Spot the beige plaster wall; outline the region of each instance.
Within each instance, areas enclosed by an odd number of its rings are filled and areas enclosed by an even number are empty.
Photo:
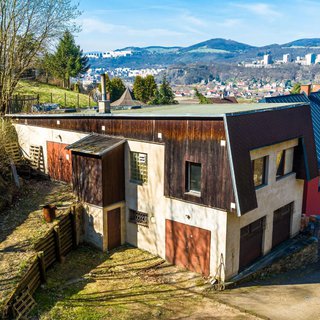
[[[227,249],[228,254],[226,263],[228,272],[227,277],[237,274],[239,267],[240,237],[240,229],[245,226],[265,216],[266,221],[263,239],[263,254],[267,254],[271,250],[272,246],[273,218],[274,211],[285,205],[294,202],[294,210],[291,222],[291,236],[296,235],[299,231],[302,211],[303,191],[304,181],[296,179],[296,174],[292,173],[284,176],[280,179],[276,181],[276,157],[278,152],[285,149],[289,149],[287,156],[288,159],[293,159],[293,147],[298,144],[298,140],[294,139],[289,141],[284,142],[274,145],[254,150],[250,152],[251,158],[253,160],[261,157],[268,156],[267,185],[256,189],[258,208],[247,213],[240,217],[233,214],[228,214]],[[291,172],[292,168],[291,164],[285,167],[285,173]]]
[[[225,258],[227,213],[222,211],[177,200],[164,197],[164,155],[165,149],[164,145],[132,141],[128,141],[125,151],[125,167],[127,218],[126,216],[127,232],[127,242],[128,242],[138,247],[165,258],[165,220],[168,219],[212,231],[211,232],[210,271],[212,275],[215,275],[220,259],[221,253]],[[142,185],[137,184],[130,182],[130,151],[142,152],[148,154],[148,182]],[[129,209],[137,210],[149,214],[149,227],[134,224],[129,222]]]
[[[44,128],[35,126],[24,125],[20,124],[14,124],[18,135],[20,145],[25,152],[29,154],[30,145],[42,146],[44,155],[46,173],[47,171],[47,141],[51,141],[66,144],[70,144],[75,142],[83,138],[89,134],[70,131],[66,131],[55,129]]]

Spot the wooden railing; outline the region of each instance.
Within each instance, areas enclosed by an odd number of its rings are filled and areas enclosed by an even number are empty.
[[[33,294],[40,285],[41,284],[46,282],[46,271],[56,262],[61,262],[64,256],[68,254],[72,249],[77,247],[78,243],[77,226],[77,211],[75,207],[71,207],[65,215],[63,215],[59,222],[52,227],[34,246],[34,250],[38,253],[31,259],[30,266],[14,290],[6,301],[4,310],[2,316],[3,319],[21,319],[27,316],[32,309],[35,303],[32,297]]]

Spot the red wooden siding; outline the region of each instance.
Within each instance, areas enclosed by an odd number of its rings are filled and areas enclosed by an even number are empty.
[[[124,144],[121,144],[108,152],[102,159],[102,171],[103,197],[103,206],[107,206],[124,200],[125,198],[125,188],[124,165]]]
[[[316,178],[309,181],[305,181],[304,188],[304,196],[303,209],[303,213],[307,214],[308,215],[320,215],[320,201],[319,182],[319,177]]]
[[[74,191],[80,200],[88,203],[103,207],[102,177],[102,160],[98,158],[89,157],[82,154],[80,155],[73,152],[72,155],[73,177],[73,185]]]
[[[210,272],[210,251],[211,233],[210,231],[170,220],[166,220],[166,258],[169,262],[185,268],[189,270],[209,276]]]
[[[63,181],[68,183],[72,183],[72,165],[71,152],[64,148],[68,145],[62,143],[47,141],[47,154],[48,172],[51,178],[55,180]]]

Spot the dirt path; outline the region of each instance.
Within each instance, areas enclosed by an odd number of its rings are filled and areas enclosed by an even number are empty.
[[[29,181],[23,186],[23,191],[18,199],[14,203],[14,205],[5,211],[0,213],[0,309],[2,304],[6,297],[12,290],[23,274],[24,270],[28,267],[28,261],[30,257],[34,255],[33,244],[52,226],[44,221],[40,206],[47,203],[53,203],[57,204],[59,208],[58,215],[62,213],[74,200],[70,187],[66,185],[47,181]]]

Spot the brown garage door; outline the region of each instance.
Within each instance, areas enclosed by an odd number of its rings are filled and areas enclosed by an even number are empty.
[[[262,246],[263,232],[264,218],[262,218],[240,229],[240,252],[239,269],[242,270],[253,262],[262,255]]]
[[[63,181],[68,183],[72,183],[72,170],[71,151],[65,149],[66,146],[68,146],[67,144],[59,143],[55,142],[47,141],[47,152],[48,172],[50,176],[53,180]]]
[[[273,223],[272,245],[273,248],[282,242],[290,238],[290,232],[291,220],[293,209],[293,203],[291,203],[287,205],[280,208],[274,212]]]
[[[166,258],[169,262],[183,267],[189,270],[208,276],[210,272],[210,250],[211,232],[207,230],[180,223],[170,220],[166,220]]]

